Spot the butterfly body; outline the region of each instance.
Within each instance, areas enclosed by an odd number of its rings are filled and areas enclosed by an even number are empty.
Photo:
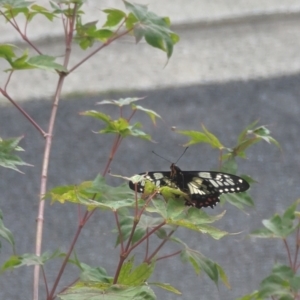
[[[145,183],[147,180],[153,183],[158,188],[165,186],[177,189],[187,194],[189,199],[186,201],[186,205],[193,205],[198,208],[207,207],[213,207],[220,201],[219,196],[224,193],[237,193],[246,191],[249,187],[248,182],[242,178],[235,175],[220,172],[202,171],[183,171],[174,164],[171,164],[170,171],[156,171],[139,174],[144,176],[145,179],[139,182],[135,185],[133,182],[129,182],[129,187],[134,190],[136,187],[137,192],[143,193],[144,191]]]

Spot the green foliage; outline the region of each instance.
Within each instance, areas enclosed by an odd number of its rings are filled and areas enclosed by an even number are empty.
[[[264,228],[259,229],[252,232],[251,234],[253,237],[264,238],[276,238],[285,239],[299,227],[298,219],[296,219],[296,211],[297,205],[300,201],[294,203],[286,209],[282,216],[276,214],[271,218],[267,220],[263,220]]]
[[[19,146],[18,145],[19,143],[23,137],[19,137],[17,138],[12,138],[5,140],[0,139],[0,166],[7,168],[9,168],[19,172],[22,173],[17,167],[18,166],[33,166],[29,164],[24,162],[21,158],[14,154],[15,151],[25,151]]]
[[[0,237],[4,239],[9,243],[10,243],[13,248],[13,251],[15,248],[15,242],[12,234],[10,230],[4,226],[3,217],[2,211],[0,209]],[[1,246],[1,241],[0,244],[0,250],[2,245]]]
[[[80,283],[71,288],[67,289],[66,291],[58,295],[59,299],[64,300],[80,300],[84,299],[95,300],[113,300],[136,299],[155,300],[156,298],[154,292],[147,285],[128,287],[129,286],[113,285],[108,287],[100,284],[95,283],[91,284],[84,284]]]
[[[261,221],[265,227],[254,231],[251,234],[252,237],[261,238],[272,238],[281,239],[284,243],[287,254],[289,265],[284,265],[277,262],[274,266],[269,276],[262,280],[260,284],[259,289],[238,299],[239,300],[262,300],[269,297],[277,300],[291,300],[299,298],[300,286],[300,278],[297,274],[299,266],[298,258],[299,246],[299,214],[297,210],[300,200],[297,200],[285,210],[281,216],[278,214],[273,215],[270,219]],[[291,253],[292,251],[287,242],[287,238],[291,237],[292,233],[296,235],[295,240],[295,244],[294,257],[292,258]]]
[[[88,210],[92,210],[96,208],[103,209],[109,209],[115,211],[121,208],[128,207],[132,207],[135,205],[134,194],[130,189],[129,191],[127,184],[123,184],[117,187],[111,187],[105,183],[105,178],[100,175],[98,175],[94,181],[81,182],[83,183],[76,185],[62,186],[56,187],[49,191],[45,196],[47,198],[51,198],[53,202],[57,201],[63,204],[65,201],[86,206]]]
[[[8,271],[6,270],[17,268],[23,266],[42,265],[46,263],[48,261],[55,258],[63,256],[63,253],[58,250],[57,250],[52,253],[48,252],[43,253],[41,256],[37,256],[36,254],[26,253],[22,255],[13,255],[5,262],[4,263],[1,268],[1,272]]]
[[[136,137],[151,141],[151,136],[140,130],[143,124],[137,122],[130,126],[130,118],[127,119],[123,117],[117,118],[119,119],[114,120],[108,115],[102,112],[92,110],[90,111],[86,111],[81,113],[81,115],[88,116],[95,118],[95,119],[103,121],[106,125],[106,127],[98,132],[100,133],[119,134],[123,138],[130,136]],[[122,99],[117,100],[104,100],[98,103],[102,105],[105,104],[117,105],[121,110],[123,106],[127,105],[131,105],[131,108],[134,114],[137,110],[145,112],[150,118],[155,125],[156,118],[161,118],[157,113],[152,110],[145,108],[141,106],[137,106],[131,103],[143,99],[141,98],[128,98]]]

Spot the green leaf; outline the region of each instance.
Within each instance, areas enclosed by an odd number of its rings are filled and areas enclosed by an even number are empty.
[[[123,106],[132,104],[134,102],[145,99],[144,97],[140,98],[134,97],[136,98],[121,98],[118,100],[103,100],[95,104],[101,105],[108,104],[115,105],[119,107],[123,107]]]
[[[176,131],[177,133],[185,135],[189,137],[190,139],[190,141],[183,146],[189,146],[195,144],[201,143],[205,143],[209,144],[212,148],[223,149],[224,147],[217,138],[216,136],[211,133],[202,125],[203,131],[204,132],[196,131]]]
[[[15,242],[12,234],[10,230],[5,227],[3,221],[3,215],[1,209],[0,212],[0,237],[4,239],[8,242],[10,243],[14,250],[15,246]],[[1,245],[0,243],[0,247],[1,249]]]
[[[177,289],[168,283],[152,282],[150,284],[150,282],[147,284],[156,286],[173,293],[178,295],[182,295],[182,293]]]
[[[37,256],[36,254],[27,253],[20,256],[15,255],[11,256],[6,262],[5,261],[1,268],[1,272],[3,272],[9,269],[17,268],[22,266],[41,265],[45,264],[48,260],[54,259],[63,255],[63,253],[58,250],[57,250],[52,253],[48,252],[44,252],[41,256]]]
[[[80,204],[87,206],[89,210],[97,208],[104,209],[109,209],[115,211],[121,208],[126,207],[135,207],[134,192],[128,188],[127,184],[123,184],[117,187],[111,187],[105,183],[105,178],[99,175],[93,182],[83,182],[78,185],[60,186],[53,189],[48,192],[45,197],[51,197],[52,201],[58,201],[62,203],[66,201],[73,203]]]
[[[38,56],[31,57],[27,62],[29,65],[35,67],[39,69],[52,70],[56,70],[58,71],[67,73],[68,71],[63,65],[56,63],[55,62],[56,57],[45,55],[36,55]]]
[[[98,267],[91,267],[85,264],[81,263],[80,265],[82,269],[82,273],[80,275],[80,279],[84,282],[91,282],[89,281],[97,282],[112,283],[113,279],[112,277],[108,276],[106,271],[104,268]]]
[[[28,15],[29,10],[28,7],[33,3],[31,2],[20,0],[3,0],[1,1],[0,2],[0,6],[4,8],[4,14],[10,21],[10,19],[15,17],[19,14],[21,13],[22,15],[23,13],[26,18]]]
[[[220,277],[226,287],[230,287],[228,281],[227,277],[222,268],[216,263],[209,259],[204,256],[199,252],[191,249],[186,246],[186,248],[182,251],[181,256],[182,261],[185,262],[189,262],[192,266],[193,267],[196,274],[198,274],[202,271],[206,273],[209,277],[217,285]]]
[[[291,283],[295,277],[293,270],[290,267],[278,264],[276,264],[273,269],[270,275],[261,282],[259,291],[257,297],[264,299],[270,297],[274,297],[278,296],[282,299],[294,299],[294,294],[292,291]]]
[[[85,299],[94,300],[117,300],[132,299],[155,300],[156,298],[154,292],[150,289],[148,285],[136,286],[132,287],[117,285],[113,285],[109,287],[97,284],[85,284],[79,283],[60,294],[57,296],[62,300],[81,300]]]
[[[136,4],[132,4],[126,1],[124,1],[126,7],[134,17],[134,19],[130,14],[129,16],[130,20],[127,20],[126,25],[127,28],[131,30],[134,25],[134,34],[136,38],[136,42],[138,42],[144,37],[147,43],[152,46],[156,48],[160,49],[166,52],[169,59],[172,55],[173,49],[173,45],[179,41],[179,37],[175,33],[170,30],[170,21],[168,18],[160,17],[153,13],[148,11],[147,6],[143,5]]]
[[[218,229],[212,226],[206,225],[216,221],[220,219],[224,216],[225,212],[215,216],[209,216],[202,210],[192,207],[187,208],[182,201],[169,199],[167,204],[159,199],[152,200],[154,207],[146,209],[150,212],[155,212],[161,215],[165,220],[166,224],[184,227],[193,230],[203,233],[208,234],[215,239],[219,239],[223,237],[229,233]]]
[[[231,158],[227,160],[223,163],[220,171],[223,172],[232,174],[236,174],[237,170],[237,164],[235,159],[233,158]]]
[[[133,263],[134,261],[132,257],[129,261],[124,263],[120,272],[118,279],[118,284],[130,286],[139,286],[143,284],[152,274],[155,267],[155,262],[150,263],[152,264],[144,263],[143,263],[134,268],[133,267]]]
[[[221,200],[224,201],[228,202],[233,205],[239,209],[244,210],[244,206],[254,207],[254,203],[253,200],[249,194],[245,192],[241,192],[243,193],[227,194],[222,194],[221,196]]]
[[[251,234],[252,236],[262,238],[277,238],[284,239],[298,228],[298,225],[295,218],[295,214],[297,206],[297,201],[287,208],[282,217],[277,214],[276,214],[271,218],[262,222],[265,228],[253,231]]]
[[[145,112],[149,116],[153,123],[154,124],[156,124],[156,118],[161,118],[161,116],[154,111],[149,109],[147,109],[141,106],[137,105],[137,106],[133,104],[132,106],[133,110],[139,110]]]
[[[27,16],[27,20],[30,21],[37,15],[42,15],[46,17],[49,21],[53,21],[55,14],[47,10],[46,8],[35,4],[30,7],[31,11],[29,12]]]
[[[10,63],[15,56],[16,58],[16,54],[14,52],[15,46],[10,44],[0,44],[0,57],[1,57],[5,59]]]
[[[103,12],[107,14],[107,18],[105,24],[104,23],[103,27],[114,27],[120,23],[124,18],[125,20],[126,15],[127,14],[122,11],[117,9],[104,9]]]
[[[104,114],[104,113],[92,110],[90,111],[86,111],[81,113],[81,115],[88,116],[101,120],[106,123],[106,127],[98,132],[101,133],[109,133],[118,134],[122,137],[124,138],[128,136],[132,136],[137,137],[151,141],[151,136],[145,133],[139,129],[142,125],[138,122],[132,125],[129,125],[128,121],[122,117],[116,120],[112,120],[109,115]]]
[[[22,173],[17,167],[18,166],[33,166],[22,161],[22,159],[14,154],[12,153],[15,151],[23,151],[23,149],[19,146],[18,145],[23,136],[21,137],[13,138],[5,140],[0,139],[0,166],[7,168],[9,168],[19,172]]]

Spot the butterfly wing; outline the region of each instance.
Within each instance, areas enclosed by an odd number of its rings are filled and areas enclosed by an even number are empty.
[[[179,189],[190,197],[190,201],[186,201],[186,205],[194,205],[198,208],[205,207],[209,207],[213,208],[220,201],[219,196],[224,193],[236,193],[246,191],[249,187],[248,182],[240,177],[230,174],[218,172],[204,171],[182,171],[176,166],[172,164],[171,169],[173,171],[157,171],[138,174],[143,176],[144,179],[135,184],[130,181],[128,186],[132,189],[140,193],[144,193],[145,184],[147,180],[153,183],[157,187],[167,186]]]
[[[204,171],[181,171],[182,177],[184,181],[181,188],[184,191],[189,194],[191,200],[197,208],[205,207],[209,206],[213,208],[217,202],[220,202],[219,196],[224,193],[236,193],[245,191],[250,187],[247,181],[240,177],[230,174],[218,172]]]
[[[152,183],[157,187],[169,186],[175,188],[179,188],[176,184],[170,177],[170,171],[151,171],[153,172],[141,173],[138,175],[143,176],[144,179],[143,179],[135,184],[131,181],[129,181],[129,187],[133,190],[135,190],[140,193],[143,193],[144,191],[146,181],[150,181]]]

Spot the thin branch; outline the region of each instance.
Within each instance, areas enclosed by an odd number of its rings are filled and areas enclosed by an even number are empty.
[[[146,233],[147,237],[146,242],[146,248],[144,261],[147,261],[148,260],[149,246],[149,231],[147,226]]]
[[[285,237],[283,240],[285,247],[287,251],[289,263],[291,268],[293,267],[291,256],[290,250],[286,240]]]
[[[44,214],[45,206],[45,201],[42,201],[47,189],[48,168],[49,164],[50,154],[53,134],[55,121],[62,88],[66,74],[60,73],[51,113],[49,123],[48,133],[46,137],[45,148],[43,160],[42,172],[41,177],[40,198],[38,214],[37,221],[36,244],[35,254],[40,257],[41,253],[42,243],[43,229]],[[40,268],[37,264],[34,269],[33,297],[33,300],[38,300],[39,298],[38,291],[39,293],[39,274]],[[57,278],[50,294],[49,299],[52,299],[57,285],[64,270],[68,257],[67,257],[63,263]],[[71,51],[71,42],[72,38],[70,38],[69,43],[66,48],[66,52],[64,62],[64,67],[67,68],[69,62]],[[77,11],[78,5],[74,4],[73,19],[75,19]],[[80,226],[77,232],[78,234],[76,234],[74,239],[75,243],[81,230]],[[74,246],[73,243],[69,251],[70,256]],[[72,37],[73,31],[72,29],[69,37]]]
[[[120,225],[119,218],[118,220],[118,215],[117,211],[115,211],[113,212],[115,217],[118,230],[120,238],[121,252],[122,254],[124,251],[124,244],[122,231]]]
[[[133,235],[137,226],[139,221],[138,220],[134,220],[133,226],[128,240],[127,243],[126,247],[125,248],[125,252],[128,252],[129,246],[130,248],[130,244],[132,241]]]
[[[180,251],[177,251],[173,253],[168,255],[162,256],[156,259],[156,261],[157,261],[168,258],[175,256],[181,253],[182,251],[183,250],[178,250]]]
[[[116,137],[114,142],[112,148],[110,155],[104,170],[102,174],[103,178],[106,175],[109,169],[111,163],[120,144],[122,140],[121,136],[118,134]]]
[[[4,91],[7,92],[7,88],[10,81],[13,73],[14,71],[13,70],[11,71],[10,72],[4,87]]]
[[[43,278],[44,280],[46,291],[47,298],[49,296],[49,292],[48,285],[46,277],[45,271],[43,266],[41,266]]]
[[[126,258],[127,257],[123,257],[121,254],[120,258],[116,271],[113,282],[113,284],[116,284],[118,280],[119,275],[124,262]]]
[[[152,259],[160,250],[169,239],[175,231],[176,230],[172,230],[172,232],[171,230],[165,239],[161,242],[161,243],[154,251],[149,257],[147,261],[149,263]]]
[[[298,218],[298,224],[296,236],[296,249],[294,257],[293,269],[295,273],[297,271],[296,268],[298,255],[299,253],[299,249],[300,235],[300,231],[299,224],[300,220]]]
[[[10,19],[1,11],[0,10],[0,14],[5,18],[7,22],[11,24],[14,28],[15,30],[19,32],[20,31],[18,26],[15,21],[15,19],[13,19],[14,22],[11,21],[11,19]]]
[[[110,39],[109,39],[103,44],[89,54],[82,60],[70,69],[69,72],[70,73],[72,72],[80,66],[91,57],[104,48],[109,45],[114,41],[119,38],[127,34],[133,30],[133,28],[132,28],[128,30],[127,30],[120,34]]]
[[[71,282],[71,283],[66,286],[55,295],[54,294],[53,298],[54,300],[57,296],[57,295],[62,293],[77,282],[79,279],[80,278],[76,278],[76,279]]]
[[[47,135],[45,131],[39,126],[27,112],[12,99],[6,91],[0,88],[0,93],[10,101],[25,117],[43,136],[44,137],[48,136]]]
[[[134,249],[144,241],[149,236],[159,229],[160,228],[166,224],[165,220],[164,222],[163,222],[154,228],[146,235],[136,243],[129,249],[128,248],[127,255]]]
[[[68,262],[68,260],[70,256],[73,251],[75,245],[83,227],[84,226],[80,224],[77,229],[77,230],[67,254],[64,259],[60,269],[50,293],[49,298],[48,296],[47,300],[52,300],[55,298],[53,297],[58,284]],[[87,216],[87,211],[86,214]]]

